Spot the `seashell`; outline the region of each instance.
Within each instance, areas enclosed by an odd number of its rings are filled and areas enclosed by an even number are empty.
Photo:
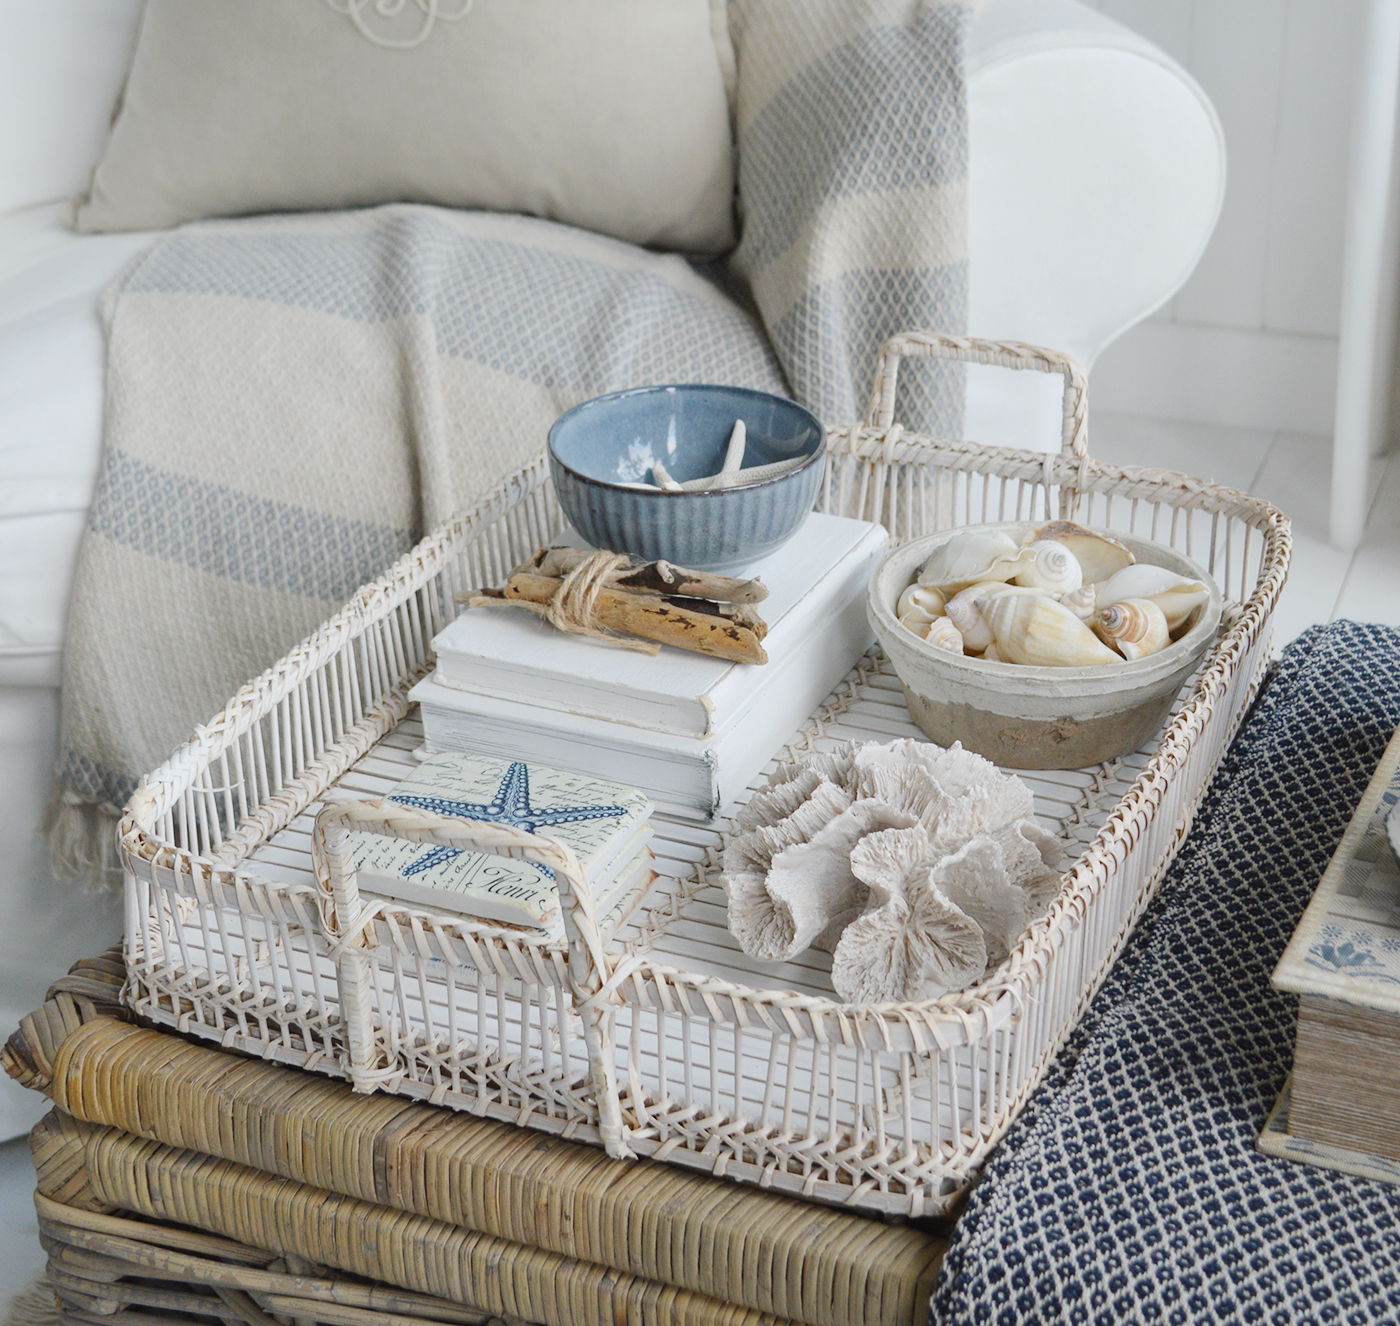
[[[1092,583],[1085,583],[1078,588],[1060,596],[1059,601],[1081,620],[1089,623],[1095,614],[1097,603],[1097,586]]]
[[[1100,610],[1095,619],[1094,628],[1099,637],[1116,648],[1127,659],[1131,660],[1148,656],[1161,650],[1171,639],[1165,614],[1152,599],[1125,599]]]
[[[1142,563],[1122,570],[1098,586],[1098,606],[1100,610],[1127,599],[1150,599],[1163,611],[1170,631],[1177,631],[1194,610],[1209,600],[1210,590],[1204,583],[1177,574],[1164,567]]]
[[[964,653],[964,641],[958,629],[950,619],[943,615],[929,624],[923,636],[924,640],[933,647],[960,655]]]
[[[956,597],[949,602],[945,620],[949,621],[959,633],[966,651],[980,652],[985,650],[994,640],[990,627],[986,625],[980,611],[972,600]]]
[[[1065,543],[1053,540],[1032,542],[1025,550],[1033,555],[1027,563],[1019,568],[1013,578],[1015,584],[1044,591],[1057,596],[1076,590],[1082,585],[1084,578],[1081,566],[1074,554]]]
[[[1009,535],[1000,532],[988,533],[965,532],[953,536],[933,553],[919,573],[918,584],[951,593],[981,581],[1007,581],[1029,557]]]
[[[833,987],[842,999],[851,1003],[875,1004],[933,998],[947,990],[963,988],[986,970],[987,949],[979,926],[930,883],[930,845],[927,835],[918,829],[888,830],[871,835],[853,852],[852,867],[867,886],[870,907],[844,930],[834,950],[831,971]]]
[[[1118,662],[1120,656],[1098,640],[1088,626],[1061,604],[1040,594],[1030,596],[1001,596],[977,601],[977,606],[993,634],[1000,655],[1007,662],[1036,666],[1095,666]]]
[[[916,614],[910,614],[904,617],[899,618],[900,625],[921,639],[926,639],[933,624],[933,620],[923,620]],[[936,620],[946,620],[944,617]]]
[[[1002,657],[994,642],[983,651],[981,656],[984,661],[995,662],[1002,662],[1006,661]]]
[[[897,603],[895,615],[901,619],[915,610],[921,613],[930,621],[943,615],[946,603],[946,596],[938,589],[921,585],[916,581],[904,590]]]
[[[1031,535],[1030,542],[1056,541],[1065,545],[1080,564],[1084,581],[1091,583],[1106,579],[1122,569],[1135,563],[1134,555],[1125,545],[1109,536],[1092,531],[1073,522],[1059,521],[1043,526]]]
[[[1003,582],[982,581],[961,591],[947,601],[945,613],[958,630],[963,639],[965,651],[982,652],[992,643],[993,637],[976,606],[976,598],[989,597],[1010,593],[1032,593],[1037,592]]]

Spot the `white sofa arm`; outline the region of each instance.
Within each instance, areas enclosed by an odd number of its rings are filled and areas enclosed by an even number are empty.
[[[1152,43],[1075,0],[986,0],[972,21],[968,39],[970,334],[1047,345],[1072,353],[1089,367],[1108,344],[1171,297],[1195,268],[1217,220],[1225,183],[1225,140],[1215,111],[1195,80]],[[1030,374],[1008,386],[1003,375],[990,378],[969,375],[967,435],[978,441],[1047,448],[1058,446],[1058,404],[1053,388]]]

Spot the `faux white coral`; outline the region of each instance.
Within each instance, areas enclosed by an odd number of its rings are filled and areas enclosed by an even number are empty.
[[[730,927],[746,953],[761,959],[787,960],[811,946],[833,950],[833,988],[848,1003],[909,1001],[963,988],[1005,959],[1026,927],[1045,912],[1058,889],[1059,845],[1032,820],[1033,796],[1024,783],[956,744],[951,749],[905,739],[890,743],[847,743],[833,751],[807,753],[775,773],[769,786],[740,811],[723,862]]]

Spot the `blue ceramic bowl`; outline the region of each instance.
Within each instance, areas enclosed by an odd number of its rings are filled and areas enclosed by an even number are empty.
[[[675,385],[637,388],[592,399],[565,413],[549,431],[548,446],[552,478],[561,507],[578,533],[593,546],[706,570],[736,570],[776,549],[797,531],[815,504],[824,471],[826,433],[812,413],[790,400],[745,388],[710,385]],[[672,492],[650,486],[650,466],[659,459],[677,483],[714,474],[721,468],[733,425],[740,418],[747,428],[746,468],[804,456],[808,462],[771,479],[715,491]]]

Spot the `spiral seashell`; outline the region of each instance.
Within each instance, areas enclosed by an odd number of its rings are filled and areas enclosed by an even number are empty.
[[[1095,614],[1097,603],[1097,587],[1090,582],[1060,597],[1060,602],[1082,621],[1090,623]]]
[[[923,637],[930,646],[952,653],[962,655],[965,651],[964,641],[956,626],[948,617],[944,616],[932,621]]]
[[[976,605],[993,636],[1003,661],[1032,666],[1096,666],[1119,662],[1121,657],[1101,642],[1088,627],[1065,606],[1042,594],[1027,595],[1004,595],[976,600]]]
[[[920,639],[926,639],[929,631],[933,624],[932,620],[924,619],[920,614],[912,613],[898,619],[900,624]]]
[[[983,661],[997,662],[1001,662],[1005,661],[1002,657],[994,641],[993,643],[987,646],[982,655]]]
[[[916,611],[924,615],[928,622],[943,615],[946,603],[946,597],[939,589],[920,585],[917,581],[905,589],[899,598],[896,608],[896,616],[902,620],[909,614]]]
[[[1057,521],[1042,527],[1032,534],[1031,542],[1056,541],[1065,545],[1080,563],[1084,581],[1092,583],[1105,579],[1135,562],[1134,554],[1120,541],[1068,521]]]
[[[921,586],[938,588],[950,594],[981,581],[1007,581],[1031,555],[1017,546],[1010,536],[1000,532],[988,533],[965,532],[954,536],[934,552],[919,573],[918,581]]]
[[[1094,628],[1100,638],[1117,648],[1125,658],[1131,660],[1147,656],[1161,650],[1169,641],[1170,635],[1166,617],[1160,607],[1150,599],[1126,599],[1100,610],[1096,618]]]
[[[1143,563],[1139,563],[1120,571],[1097,586],[1099,610],[1128,599],[1151,599],[1165,614],[1170,632],[1176,632],[1196,609],[1208,601],[1211,592],[1205,583],[1178,574],[1164,567]]]
[[[1062,595],[1078,589],[1083,583],[1083,571],[1075,555],[1065,543],[1052,540],[1032,542],[1025,550],[1033,555],[1026,564],[1018,568],[1012,579],[1015,584],[1044,591],[1054,595]]]
[[[1032,594],[1037,592],[1003,582],[982,581],[961,591],[948,600],[945,613],[958,629],[963,638],[965,651],[977,653],[983,651],[992,643],[993,637],[976,606],[977,598],[990,598],[1008,594]]]
[[[990,628],[985,622],[979,609],[973,601],[956,598],[949,602],[946,619],[959,631],[966,652],[983,652],[995,639]]]

